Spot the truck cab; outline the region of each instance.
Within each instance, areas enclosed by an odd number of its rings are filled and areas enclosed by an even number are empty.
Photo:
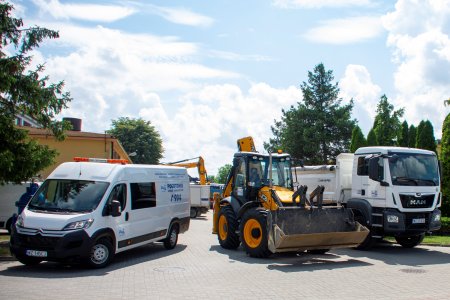
[[[439,164],[435,153],[427,150],[396,147],[364,147],[357,150],[354,155],[352,174],[351,198],[343,201],[345,206],[353,209],[355,215],[363,224],[371,229],[371,236],[368,237],[367,246],[374,242],[370,239],[380,239],[386,235],[394,236],[398,243],[405,247],[414,247],[422,241],[425,233],[439,229],[441,225],[440,221],[441,213],[439,209],[441,205],[440,181]]]

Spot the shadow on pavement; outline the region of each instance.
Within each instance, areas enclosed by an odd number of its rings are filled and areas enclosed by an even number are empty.
[[[368,251],[360,251],[352,249],[341,249],[333,251],[335,253],[339,255],[347,255],[356,258],[366,258],[381,261],[387,264],[392,265],[416,266],[435,265],[447,263],[450,263],[450,254],[439,250],[442,247],[429,247],[419,246],[415,248],[404,248],[396,244],[386,242],[377,244],[375,247]]]
[[[35,266],[26,266],[21,264],[17,266],[8,267],[6,270],[0,271],[0,276],[39,278],[72,278],[90,276],[102,276],[113,271],[146,262],[150,260],[156,260],[171,255],[175,255],[185,250],[187,246],[183,244],[178,244],[173,250],[166,250],[161,243],[156,243],[152,244],[146,245],[117,254],[110,265],[101,269],[91,269],[81,264],[75,264],[71,265],[53,262],[43,262]]]
[[[276,270],[284,272],[308,272],[320,270],[328,270],[342,268],[364,266],[368,266],[373,264],[357,259],[344,259],[340,256],[330,252],[323,254],[312,254],[307,252],[295,253],[278,253],[274,254],[268,258],[254,258],[247,256],[241,246],[235,250],[224,249],[218,245],[212,245],[210,250],[226,255],[230,258],[231,262],[236,261],[242,262],[248,264],[258,264],[267,265],[268,270]]]

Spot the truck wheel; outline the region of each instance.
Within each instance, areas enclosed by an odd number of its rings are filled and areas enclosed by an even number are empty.
[[[11,217],[6,223],[6,228],[8,232],[8,235],[11,235],[13,223],[13,218]]]
[[[396,240],[398,244],[405,248],[412,248],[418,245],[423,241],[425,234],[419,234],[421,235],[409,236],[401,236],[395,237]]]
[[[91,249],[90,257],[87,261],[89,266],[95,268],[102,268],[108,265],[112,260],[114,256],[114,250],[112,245],[108,238],[99,238],[93,245]]]
[[[38,264],[43,261],[41,260],[43,259],[32,257],[24,256],[20,255],[16,255],[16,259],[21,263],[28,266],[33,266]]]
[[[190,208],[190,218],[196,218],[197,214],[197,209],[195,208]]]
[[[174,226],[171,226],[169,236],[168,234],[167,238],[163,241],[164,247],[168,250],[174,249],[177,244],[178,236],[178,228],[176,224],[172,225]]]
[[[369,227],[368,229],[370,230],[369,233],[366,238],[361,244],[356,247],[355,248],[355,249],[360,250],[369,250],[374,246],[377,241],[377,240],[372,237],[372,231]],[[362,225],[368,227],[367,224],[366,219],[364,216],[360,215],[355,215],[355,221],[359,222]]]
[[[272,253],[268,248],[267,218],[267,211],[253,208],[250,208],[244,215],[241,222],[240,226],[241,240],[244,248],[247,253],[252,257],[265,258],[271,255]]]
[[[200,209],[199,208],[196,212],[196,217],[195,215],[196,218],[200,217],[202,213]]]
[[[239,246],[240,242],[239,241],[239,237],[236,233],[237,227],[238,229],[238,224],[237,219],[233,210],[231,206],[227,205],[228,206],[221,207],[218,216],[218,237],[219,243],[223,248],[228,249],[235,249]]]

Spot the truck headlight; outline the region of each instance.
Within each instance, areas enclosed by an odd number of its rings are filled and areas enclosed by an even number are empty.
[[[387,221],[390,223],[399,223],[399,220],[398,216],[394,215],[387,215]]]
[[[439,213],[438,213],[434,215],[433,220],[435,222],[439,222],[441,218],[441,214]]]
[[[89,220],[84,220],[72,222],[66,225],[63,230],[72,230],[83,229],[87,229],[91,226],[94,221],[94,219],[87,219]]]

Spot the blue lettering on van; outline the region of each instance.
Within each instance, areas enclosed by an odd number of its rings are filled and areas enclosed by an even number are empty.
[[[169,193],[178,192],[182,192],[184,189],[183,184],[175,183],[169,183],[165,185],[162,185],[161,187],[161,191],[164,192],[171,192]]]
[[[181,194],[172,194],[171,197],[171,202],[180,202],[182,201],[182,197]]]
[[[119,227],[118,230],[118,235],[121,237],[125,236],[125,229],[123,227]]]

